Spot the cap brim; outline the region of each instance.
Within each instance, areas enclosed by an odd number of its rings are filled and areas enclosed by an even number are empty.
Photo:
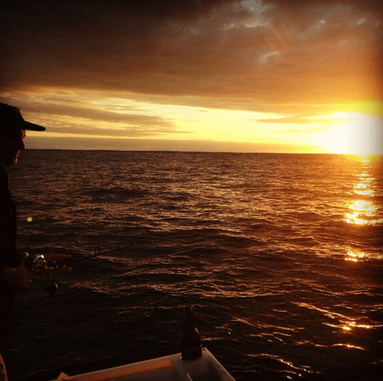
[[[46,128],[26,121],[23,121],[22,128],[23,129],[27,130],[40,131],[45,131],[46,129]]]

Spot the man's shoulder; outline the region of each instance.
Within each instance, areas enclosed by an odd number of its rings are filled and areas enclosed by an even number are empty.
[[[4,166],[0,166],[0,186],[1,188],[5,187],[8,188],[8,174],[6,168]]]

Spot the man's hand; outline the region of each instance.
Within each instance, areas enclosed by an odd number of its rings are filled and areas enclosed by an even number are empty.
[[[18,268],[11,268],[5,267],[3,277],[3,282],[7,283],[15,290],[19,290],[27,288],[31,282],[39,278],[39,274],[37,274],[25,265],[25,259],[30,255],[27,253],[21,253],[21,260],[20,264]],[[70,262],[71,264],[71,255],[67,254],[44,254],[44,258],[50,268],[54,269],[50,274],[54,273],[58,273],[67,272],[71,271]],[[49,278],[49,273],[47,273],[45,278]]]
[[[3,281],[11,286],[15,290],[19,290],[24,289],[28,287],[32,281],[38,279],[38,275],[25,266],[25,258],[29,256],[27,253],[23,253],[21,257],[21,261],[19,267],[15,268],[11,268],[5,267],[3,277]]]
[[[58,273],[67,272],[71,271],[72,269],[70,265],[73,261],[71,259],[71,255],[69,254],[44,254],[44,257],[49,267],[53,267],[54,269],[54,273]]]

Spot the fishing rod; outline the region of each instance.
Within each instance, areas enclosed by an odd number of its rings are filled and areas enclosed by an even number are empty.
[[[97,247],[94,251],[94,254],[74,260],[72,261],[77,263],[82,261],[97,257],[102,255],[106,255],[119,251],[130,248],[135,245],[135,242],[132,242],[130,245],[122,247],[119,245],[118,245],[113,249],[108,250],[107,252],[103,252],[101,247]]]
[[[28,256],[25,260],[25,265],[38,276],[44,276],[44,282],[43,289],[48,292],[49,296],[55,296],[58,289],[58,285],[54,282],[47,286],[46,285],[50,276],[55,272],[57,268],[65,265],[66,266],[72,267],[74,263],[80,262],[101,256],[103,256],[119,251],[130,248],[136,244],[133,241],[131,244],[123,247],[119,245],[112,249],[105,252],[103,252],[101,247],[96,248],[94,254],[74,260],[71,258],[62,259],[55,262],[48,262],[43,254],[37,254],[32,256]]]

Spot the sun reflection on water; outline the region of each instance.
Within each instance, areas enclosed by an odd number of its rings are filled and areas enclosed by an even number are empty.
[[[375,193],[374,187],[377,181],[375,177],[371,174],[370,169],[374,162],[373,158],[366,156],[362,156],[358,159],[362,161],[363,169],[359,176],[359,182],[354,185],[354,194],[359,197],[347,205],[348,209],[344,219],[347,223],[359,225],[375,225],[383,223],[383,219],[381,216],[381,206],[377,205],[375,199],[376,194]]]
[[[352,251],[349,250],[347,253],[346,261],[359,262],[357,261],[363,259],[367,257],[365,253],[360,252],[356,252]]]
[[[363,225],[375,225],[383,222],[383,219],[379,219],[377,215],[378,210],[378,206],[371,201],[360,200],[356,200],[351,203],[348,207],[350,211],[345,216],[345,221],[352,224]]]

